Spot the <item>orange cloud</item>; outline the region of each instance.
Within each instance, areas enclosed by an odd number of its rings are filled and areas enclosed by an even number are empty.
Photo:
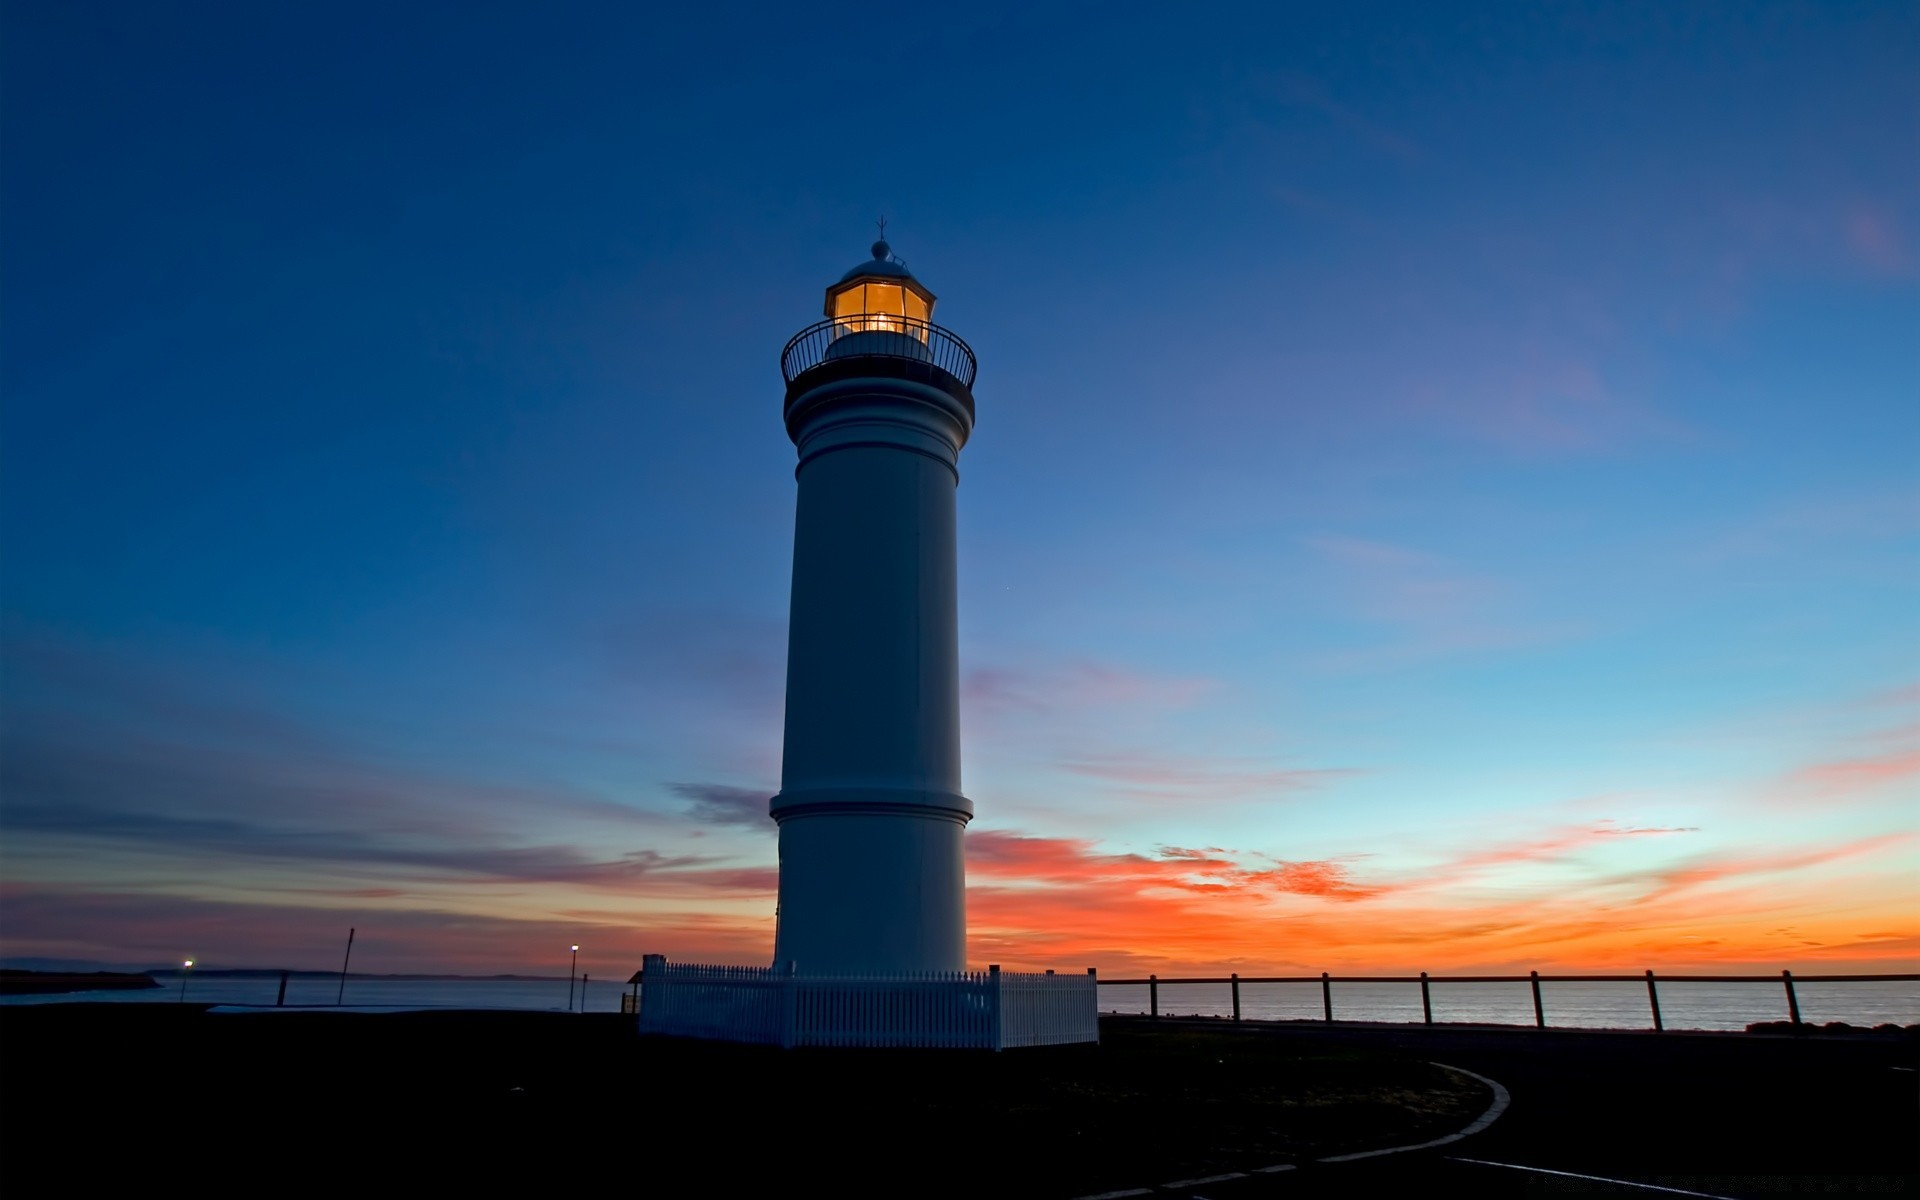
[[[1793,873],[1861,856],[1914,840],[1912,834],[1894,833],[1865,838],[1837,845],[1779,854],[1738,857],[1705,857],[1677,865],[1615,878],[1612,882],[1651,885],[1631,902],[1638,905],[1648,905],[1669,901],[1676,893],[1730,880],[1748,880]]]
[[[1202,878],[1232,870],[1235,865],[1220,852],[1168,848],[1159,859],[1137,854],[1105,854],[1097,852],[1090,840],[1042,837],[992,830],[970,832],[966,840],[969,875],[1033,884],[1078,885],[1101,883],[1151,882],[1179,885],[1182,880]]]
[[[1358,900],[1378,896],[1386,890],[1382,887],[1357,885],[1350,880],[1348,870],[1343,864],[1327,861],[1284,862],[1273,871],[1261,872],[1249,877],[1249,882],[1270,886],[1277,891],[1291,894],[1317,896],[1340,900]]]
[[[1790,777],[1790,782],[1826,794],[1845,794],[1866,790],[1920,775],[1920,749],[1874,757],[1847,759],[1814,764],[1795,771]]]
[[[1905,832],[1804,847],[1785,853],[1698,853],[1623,871],[1617,861],[1626,845],[1686,831],[1600,823],[1487,847],[1468,847],[1418,870],[1386,871],[1372,859],[1283,860],[1216,847],[1165,847],[1146,853],[1109,851],[1095,841],[986,829],[968,834],[970,959],[1018,968],[1096,966],[1105,974],[1176,974],[1618,969],[1910,969],[1920,942],[1912,885],[1889,856],[1917,840]],[[693,862],[637,874],[619,889],[602,880],[389,889],[291,888],[284,904],[237,892],[229,901],[191,894],[198,883],[107,892],[44,886],[1,887],[10,953],[169,961],[183,945],[210,961],[259,966],[324,964],[346,925],[360,928],[371,970],[525,971],[547,961],[552,947],[577,941],[594,949],[596,978],[631,970],[644,952],[703,961],[757,963],[771,958],[774,868]]]
[[[1105,970],[1178,972],[1550,968],[1725,967],[1728,963],[1884,965],[1910,955],[1919,930],[1897,882],[1843,910],[1820,894],[1821,869],[1868,858],[1912,841],[1907,835],[1886,835],[1774,855],[1704,855],[1635,872],[1577,874],[1547,889],[1536,883],[1499,886],[1487,877],[1499,866],[1556,861],[1589,846],[1686,831],[1601,824],[1530,841],[1469,852],[1406,878],[1356,879],[1345,861],[1320,860],[1246,868],[1229,851],[1168,849],[1156,856],[1102,853],[1092,842],[981,831],[969,899],[974,958],[1014,965],[1093,964]]]

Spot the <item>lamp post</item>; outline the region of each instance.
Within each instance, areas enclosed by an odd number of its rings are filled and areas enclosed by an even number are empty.
[[[183,959],[181,975],[181,986],[177,1003],[183,1002],[186,994],[189,975],[194,963],[194,959]]]
[[[346,946],[336,999],[336,1006],[343,1004],[345,983],[346,983],[354,939],[357,929],[350,927],[349,938]]]
[[[575,970],[577,966],[577,957],[580,946],[575,944],[571,946],[572,957],[570,963],[568,1012],[573,1011],[574,999]]]

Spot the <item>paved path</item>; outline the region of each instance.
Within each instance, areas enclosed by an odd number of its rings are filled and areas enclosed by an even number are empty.
[[[1211,1200],[1275,1196],[1640,1196],[1705,1195],[1743,1200],[1790,1195],[1920,1195],[1920,1042],[1875,1038],[1776,1038],[1742,1034],[1608,1033],[1521,1029],[1425,1029],[1421,1027],[1246,1023],[1244,1035],[1350,1041],[1357,1045],[1398,1048],[1500,1080],[1512,1094],[1510,1108],[1487,1131],[1444,1147],[1345,1164],[1298,1164],[1295,1170],[1192,1186],[1173,1193]]]

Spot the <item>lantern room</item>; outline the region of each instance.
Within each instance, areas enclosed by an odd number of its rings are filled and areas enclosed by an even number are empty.
[[[893,258],[888,244],[883,239],[872,246],[873,259],[852,268],[826,292],[825,315],[833,320],[835,338],[852,333],[875,332],[909,333],[924,344],[928,339],[927,325],[936,297],[909,272],[905,264]]]

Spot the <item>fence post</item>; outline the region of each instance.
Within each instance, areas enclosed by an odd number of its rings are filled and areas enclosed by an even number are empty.
[[[1424,1023],[1430,1027],[1433,1023],[1428,972],[1423,971],[1420,975],[1420,983]]]
[[[797,1043],[797,1013],[798,1009],[796,967],[794,960],[786,960],[784,976],[778,983],[781,993],[781,1017],[780,1044],[783,1049],[791,1049]]]
[[[1654,1031],[1663,1031],[1663,1021],[1658,998],[1654,970],[1648,969],[1645,973]]]
[[[1159,1015],[1157,974],[1149,974],[1150,1019],[1157,1019]]]
[[[1240,991],[1240,980],[1237,972],[1231,974],[1232,1018],[1234,1022],[1239,1022],[1242,1018]]]
[[[1790,970],[1783,970],[1781,974],[1789,1010],[1791,1024],[1796,1032],[1802,1027],[1802,1019]]]
[[[1333,1022],[1333,1012],[1331,996],[1330,977],[1327,972],[1323,972],[1321,977],[1323,996],[1323,1009],[1325,1022]]]
[[[659,954],[644,954],[640,973],[640,981],[635,990],[640,1018],[639,1025],[644,1033],[646,1026],[645,1022],[647,1006],[652,1007],[657,1021],[671,1014],[664,1012],[671,1004],[666,995],[668,988],[665,969],[667,962],[666,956]],[[644,993],[639,989],[643,987],[647,989]]]
[[[1539,974],[1538,970],[1530,971],[1530,979],[1533,1003],[1537,1028],[1545,1028],[1544,1013]]]
[[[989,979],[992,1047],[997,1053],[1004,1047],[1000,967],[996,964],[989,964]]]
[[[288,984],[289,974],[288,970],[281,970],[280,975],[276,1006],[284,1006],[286,993]]]

